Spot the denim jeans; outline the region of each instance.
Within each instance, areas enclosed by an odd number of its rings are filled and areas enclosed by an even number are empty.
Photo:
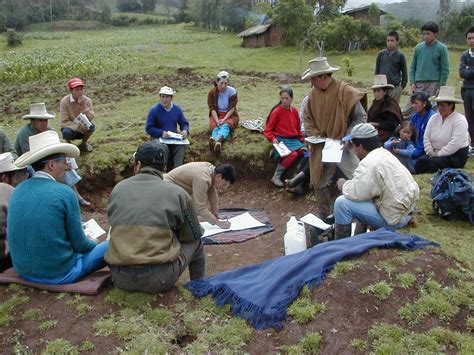
[[[228,124],[224,124],[219,127],[214,128],[212,131],[212,135],[211,135],[214,140],[216,140],[219,135],[222,136],[223,140],[227,139],[230,134],[230,132],[231,130],[229,125]]]
[[[104,255],[108,247],[108,241],[106,241],[98,244],[89,252],[82,254],[78,254],[74,264],[70,271],[64,275],[54,278],[43,278],[33,277],[26,275],[21,275],[25,280],[38,283],[51,284],[70,284],[76,282],[85,276],[94,272],[95,271],[105,267]]]
[[[341,195],[336,200],[334,204],[334,215],[336,224],[345,225],[351,224],[354,219],[375,229],[383,228],[392,229],[400,228],[406,225],[410,218],[407,216],[405,223],[400,224],[393,226],[388,225],[377,209],[375,205],[371,200],[365,201],[354,201],[346,198],[345,196]]]
[[[123,266],[111,265],[110,267],[114,286],[124,290],[134,292],[157,293],[161,293],[173,287],[176,283],[181,274],[185,271],[186,267],[189,265],[190,280],[203,278],[205,274],[205,256],[201,240],[197,240],[190,243],[181,243],[181,248],[179,256],[175,261],[162,264],[155,264],[135,266]]]

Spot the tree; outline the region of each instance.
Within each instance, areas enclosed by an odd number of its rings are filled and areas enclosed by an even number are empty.
[[[310,27],[314,19],[312,7],[307,5],[304,0],[279,0],[273,11],[272,16],[274,23],[282,27],[284,31],[283,40],[286,45],[296,45],[302,43],[307,36],[307,31]]]
[[[369,18],[374,24],[374,21],[378,20],[380,15],[380,9],[376,3],[372,3],[369,7],[368,12]]]
[[[142,8],[143,11],[146,12],[152,12],[154,11],[156,6],[156,1],[158,0],[141,0]]]
[[[101,11],[100,15],[101,21],[102,22],[106,24],[110,24],[111,22],[111,11],[110,7],[106,4],[104,4]]]
[[[136,0],[118,0],[117,3],[117,7],[120,12],[131,12],[140,11],[142,7],[141,3]]]
[[[340,11],[343,9],[346,4],[347,0],[309,0],[308,2],[315,8],[316,12],[316,19],[318,23],[323,23],[332,20],[340,15]]]

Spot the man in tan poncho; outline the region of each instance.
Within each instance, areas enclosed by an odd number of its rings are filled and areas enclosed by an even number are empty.
[[[309,69],[303,73],[302,80],[310,79],[313,87],[309,95],[307,104],[305,108],[304,121],[306,135],[336,139],[340,140],[349,133],[356,124],[367,122],[366,106],[367,102],[367,96],[346,83],[332,77],[332,73],[340,69],[338,67],[329,65],[325,57],[318,57],[309,61]],[[322,163],[322,150],[325,144],[311,144],[310,149],[310,185],[315,189],[316,205],[316,213],[323,219],[330,214],[331,199],[327,186],[338,167],[345,176],[350,180],[359,161],[356,155],[345,146],[340,163]]]

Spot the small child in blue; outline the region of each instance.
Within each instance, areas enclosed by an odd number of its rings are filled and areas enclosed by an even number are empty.
[[[399,126],[397,130],[397,136],[389,138],[384,144],[384,148],[391,151],[409,171],[413,174],[414,172],[414,162],[411,157],[415,149],[414,142],[416,142],[416,131],[415,127],[411,121],[403,121]]]

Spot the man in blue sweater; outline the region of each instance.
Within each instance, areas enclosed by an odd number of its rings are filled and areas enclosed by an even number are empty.
[[[48,130],[42,133],[28,137],[30,150],[15,160],[15,165],[21,168],[31,165],[35,171],[34,176],[16,187],[10,198],[7,222],[7,233],[11,256],[15,270],[26,280],[34,282],[52,284],[66,284],[73,283],[90,273],[105,266],[103,258],[108,246],[108,241],[98,244],[86,236],[82,225],[78,200],[72,190],[63,183],[67,168],[66,157],[79,157],[79,149],[74,145],[67,143],[61,143],[56,132]]]
[[[188,138],[189,124],[182,110],[179,106],[172,103],[175,92],[172,88],[165,86],[160,89],[159,94],[160,102],[151,108],[148,114],[145,130],[151,137],[151,139],[170,139],[175,144],[168,144],[164,142],[167,146],[169,151],[169,156],[166,171],[170,171],[175,168],[183,164],[185,152],[185,146],[181,140]],[[177,132],[177,125],[179,125],[181,132],[179,139],[174,136]]]

